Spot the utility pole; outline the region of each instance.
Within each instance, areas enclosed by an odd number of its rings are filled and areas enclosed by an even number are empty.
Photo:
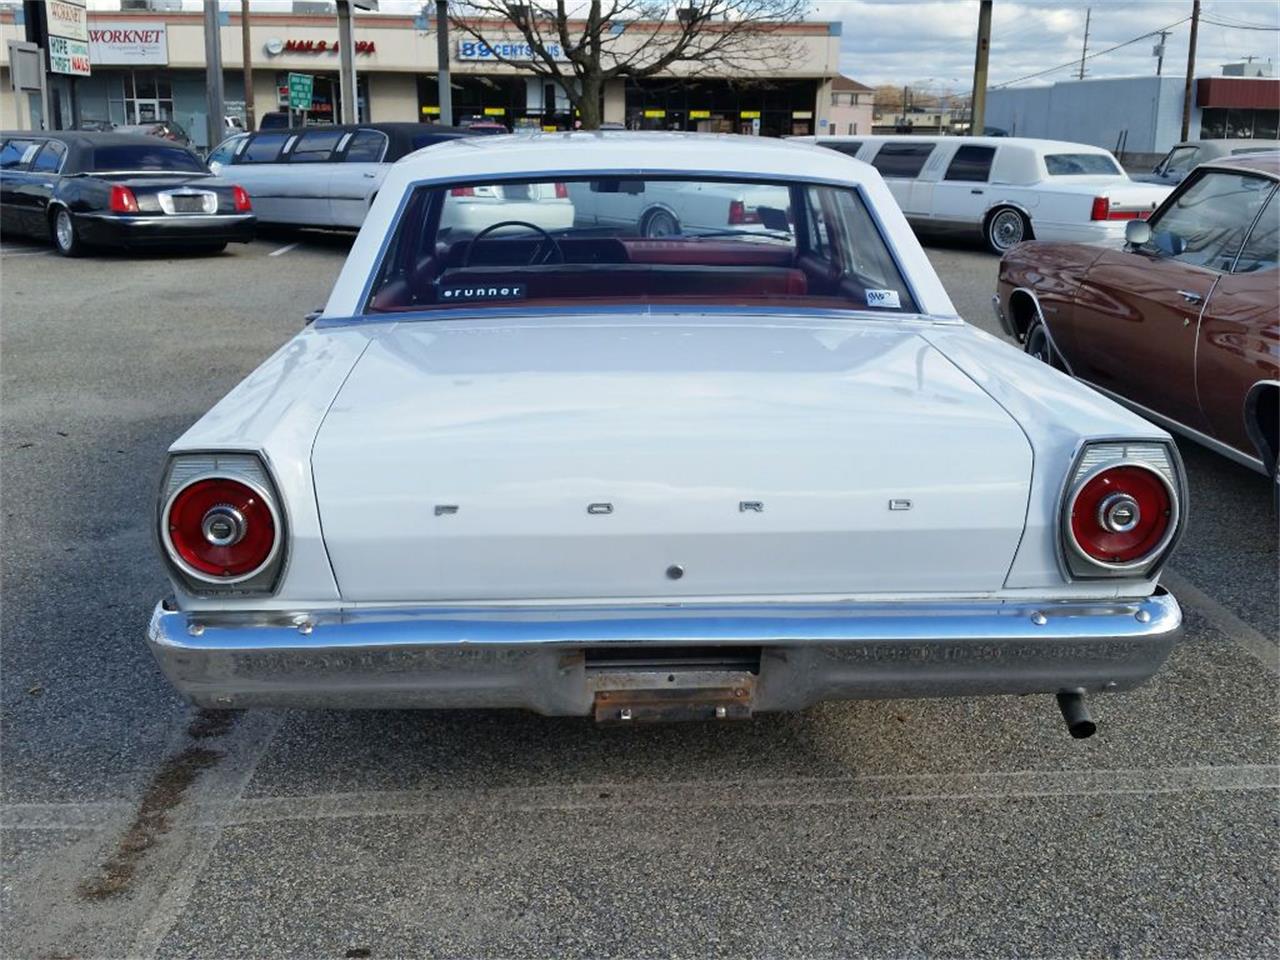
[[[450,127],[454,122],[451,97],[450,64],[450,52],[448,34],[448,24],[449,20],[447,0],[436,0],[438,97],[440,112],[440,123]]]
[[[1079,70],[1078,79],[1083,80],[1085,73],[1085,64],[1087,57],[1088,43],[1091,20],[1091,8],[1087,8],[1081,60]]]
[[[1157,76],[1162,76],[1162,68],[1167,38],[1171,32],[1163,29],[1160,33],[1160,41],[1156,48],[1157,64]]]
[[[970,135],[981,135],[985,128],[985,97],[986,99],[992,15],[992,0],[981,0],[979,14],[978,35],[977,39],[972,97]]]
[[[1188,140],[1191,114],[1192,92],[1200,10],[1200,0],[1193,0],[1190,30],[1188,55],[1184,89],[1183,107],[1180,139],[1184,141]]]
[[[244,105],[246,129],[252,131],[256,128],[254,100],[249,0],[241,0],[242,53],[244,96]]]
[[[358,90],[354,65],[354,41],[351,4],[340,0],[337,4],[337,13],[339,37],[339,59],[341,115],[340,119],[343,124],[358,124]]]
[[[221,141],[225,120],[225,102],[222,57],[220,39],[220,18],[219,3],[214,0],[204,4],[205,53],[207,74],[207,125],[207,150],[211,150]]]

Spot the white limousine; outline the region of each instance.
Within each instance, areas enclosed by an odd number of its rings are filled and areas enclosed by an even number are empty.
[[[249,193],[259,224],[347,229],[359,229],[392,164],[411,153],[447,141],[472,136],[470,129],[403,122],[338,126],[327,125],[298,129],[273,129],[231,136],[211,152],[207,162],[212,172],[233,178]],[[475,231],[516,214],[552,228],[569,225],[573,220],[573,208],[563,186],[550,185],[546,190],[499,196],[496,188],[461,191],[450,212],[455,222],[440,225]]]
[[[392,167],[321,313],[172,444],[159,491],[156,534],[173,589],[154,610],[148,642],[168,677],[195,702],[210,707],[507,707],[615,721],[740,718],[836,698],[1054,694],[1074,736],[1093,732],[1083,697],[1137,686],[1161,667],[1181,627],[1179,604],[1157,582],[1187,514],[1178,449],[1162,429],[961,319],[878,173],[829,150],[762,138],[617,132],[474,138],[414,154]],[[553,227],[522,219],[530,195],[612,194],[624,182],[626,195],[662,197],[682,229],[646,236],[644,212]],[[707,191],[759,199],[760,223],[704,222]],[[471,232],[452,209],[483,193],[511,215]]]
[[[1126,220],[1146,217],[1166,198],[1172,187],[1134,182],[1107,150],[1085,144],[1024,138],[896,136],[838,136],[802,138],[872,164],[881,174],[912,226],[921,231],[960,231],[982,237],[991,251],[1001,255],[1022,240],[1034,239],[1122,244]]]

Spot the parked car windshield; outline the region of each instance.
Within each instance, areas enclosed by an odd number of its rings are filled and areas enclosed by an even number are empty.
[[[168,171],[202,173],[207,171],[203,163],[192,152],[180,147],[167,145],[158,141],[155,145],[145,144],[121,144],[96,146],[93,151],[93,170],[99,172],[122,171]]]
[[[1052,176],[1095,175],[1121,175],[1121,170],[1108,155],[1091,153],[1075,154],[1046,154],[1044,158],[1048,174]]]
[[[532,305],[591,303],[700,303],[870,310],[897,313],[917,311],[907,286],[858,190],[814,184],[696,179],[594,177],[577,179],[461,184],[418,188],[410,197],[375,277],[367,310],[384,312],[480,305],[507,309],[515,302]]]

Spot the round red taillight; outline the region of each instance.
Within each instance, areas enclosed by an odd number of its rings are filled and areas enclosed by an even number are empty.
[[[1072,498],[1070,516],[1070,529],[1076,544],[1086,556],[1101,563],[1124,564],[1145,559],[1163,546],[1174,522],[1174,503],[1170,489],[1164,478],[1150,468],[1132,465],[1122,465],[1101,470],[1085,481]]]
[[[231,580],[246,578],[264,566],[272,558],[277,540],[277,528],[271,505],[263,494],[248,484],[230,478],[205,478],[190,483],[172,496],[165,521],[167,539],[177,560],[195,574],[206,579]]]

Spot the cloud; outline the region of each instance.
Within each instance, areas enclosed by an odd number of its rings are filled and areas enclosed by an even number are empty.
[[[964,90],[971,88],[979,4],[974,0],[918,2],[911,0],[821,0],[814,4],[814,17],[842,22],[841,70],[864,83],[919,84],[929,80],[931,87]],[[1088,49],[1091,55],[1190,16],[1190,4],[1180,0],[1129,0],[1125,2],[1050,2],[1043,0],[997,0],[993,7],[990,83],[996,85],[1074,61],[1074,70],[1068,66],[1030,82],[1047,83],[1077,76],[1087,9],[1092,6]],[[1197,75],[1217,73],[1223,63],[1239,61],[1244,55],[1280,60],[1280,33],[1213,24],[1208,19],[1280,28],[1280,5],[1270,0],[1206,0],[1198,44]],[[1086,77],[1147,75],[1155,73],[1154,36],[1086,61]],[[1184,22],[1170,28],[1164,59],[1164,75],[1181,75],[1185,70],[1189,25]]]

